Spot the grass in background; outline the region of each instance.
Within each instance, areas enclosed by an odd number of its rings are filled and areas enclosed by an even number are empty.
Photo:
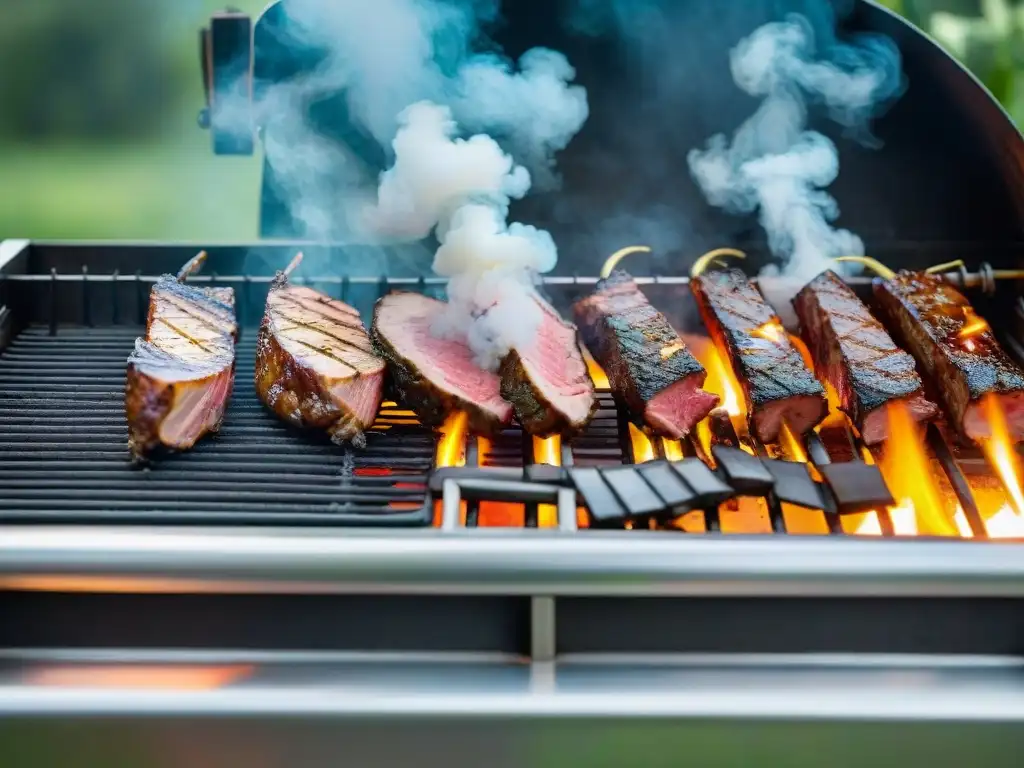
[[[261,165],[259,158],[219,158],[205,145],[154,144],[137,146],[30,146],[4,149],[2,162],[7,183],[0,185],[0,236],[41,239],[165,239],[209,241],[251,240],[257,237],[258,208]]]

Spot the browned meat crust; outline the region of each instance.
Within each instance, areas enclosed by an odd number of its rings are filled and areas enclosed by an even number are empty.
[[[826,271],[807,284],[797,295],[793,302],[805,338],[808,342],[818,376],[831,384],[838,395],[841,409],[848,415],[868,444],[875,444],[888,437],[884,412],[881,419],[870,419],[871,414],[896,401],[906,403],[917,421],[932,419],[937,413],[937,407],[924,397],[921,380],[916,371],[914,359],[895,344],[885,329],[846,283],[834,272]]]
[[[744,274],[737,270],[715,270],[692,279],[690,285],[705,323],[717,348],[725,353],[742,388],[746,402],[750,431],[764,443],[776,442],[783,420],[798,434],[809,431],[827,416],[827,402],[823,388],[807,367],[800,353],[791,343],[776,314]]]
[[[282,275],[272,286],[258,337],[255,382],[257,393],[266,406],[283,420],[297,427],[325,430],[337,444],[349,441],[358,446],[365,445],[364,431],[372,425],[379,407],[385,367],[384,362],[373,353],[369,337],[356,310],[308,287],[291,286]]]
[[[988,394],[998,397],[1007,413],[1012,437],[1021,439],[1024,426],[1021,416],[1024,393],[1024,374],[997,342],[991,330],[976,315],[965,297],[951,285],[939,277],[917,272],[902,272],[890,280],[876,279],[873,284],[874,293],[882,311],[899,334],[901,340],[933,382],[955,427],[971,438],[988,437],[990,427],[979,406],[982,398]]]

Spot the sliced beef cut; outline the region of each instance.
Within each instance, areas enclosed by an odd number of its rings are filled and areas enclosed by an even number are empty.
[[[499,371],[502,396],[512,404],[517,419],[528,433],[542,437],[559,434],[568,438],[585,429],[597,407],[594,389],[577,336],[577,328],[562,319],[554,308],[534,293],[533,299],[542,310],[542,320],[532,343],[515,347],[502,361]]]
[[[914,359],[896,345],[886,330],[847,284],[832,271],[826,271],[807,284],[793,300],[804,338],[808,341],[818,376],[832,385],[838,394],[840,406],[856,426],[867,445],[877,444],[888,437],[888,422],[886,406],[892,403],[902,403],[917,422],[931,420],[937,413],[937,406],[925,397],[922,382],[916,370]]]
[[[823,388],[806,365],[801,354],[792,344],[776,314],[744,274],[737,270],[714,270],[693,278],[690,285],[707,328],[718,349],[725,353],[742,388],[745,397],[750,431],[764,443],[777,441],[783,421],[797,434],[807,433],[827,416],[827,402]]]
[[[349,441],[358,447],[365,445],[364,433],[374,422],[380,404],[386,363],[374,354],[368,334],[356,310],[311,288],[291,285],[282,273],[272,284],[258,338],[255,378],[256,390],[261,400],[283,420],[297,427],[325,430],[338,445]]]
[[[125,404],[129,433],[129,447],[133,460],[143,460],[159,447],[176,450],[190,449],[203,436],[220,428],[232,389],[235,360],[234,346],[238,331],[234,307],[234,294],[230,288],[197,288],[183,282],[190,274],[199,269],[205,259],[204,252],[188,263],[177,276],[165,275],[155,283],[151,292],[145,337],[137,339],[135,348],[128,359]]]
[[[898,332],[901,340],[933,382],[953,424],[971,439],[983,439],[991,436],[991,427],[986,416],[982,401],[987,395],[997,398],[1005,414],[1011,437],[1016,441],[1024,439],[1024,373],[999,345],[990,328],[979,319],[964,296],[951,285],[939,277],[916,272],[902,272],[892,279],[875,279],[873,286],[875,296],[883,313]]]
[[[375,351],[387,361],[391,384],[400,403],[414,412],[425,426],[439,427],[451,411],[467,412],[470,431],[480,434],[495,434],[504,429],[512,420],[512,406],[501,397],[499,376],[476,366],[471,349],[462,341],[438,338],[432,334],[431,328],[446,306],[443,302],[417,293],[395,292],[380,299],[376,304],[370,334]]]
[[[593,294],[577,302],[573,307],[574,317],[586,345],[608,377],[611,390],[626,406],[637,423],[649,427],[658,434],[675,439],[685,437],[718,403],[718,397],[701,389],[707,374],[664,315],[653,307],[630,275],[623,271],[615,271],[607,278],[599,281]]]

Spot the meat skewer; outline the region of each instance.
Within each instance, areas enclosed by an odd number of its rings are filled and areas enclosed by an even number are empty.
[[[808,368],[798,350],[793,346],[778,317],[742,271],[730,269],[692,275],[690,286],[706,326],[718,349],[727,355],[745,396],[750,431],[763,443],[776,442],[784,421],[797,435],[807,433],[827,416],[827,402],[823,388]]]
[[[208,255],[201,252],[182,267],[177,276],[163,275],[153,286],[150,298],[145,337],[138,339],[128,361],[125,396],[125,406],[129,432],[129,450],[134,461],[143,461],[159,447],[175,450],[188,450],[203,436],[220,428],[232,388],[238,327],[235,316],[234,295],[232,288],[197,288],[186,283],[187,278],[201,268]]]
[[[470,348],[462,340],[437,338],[430,329],[446,307],[444,302],[416,293],[394,291],[376,302],[370,333],[374,351],[387,361],[390,383],[400,403],[414,412],[424,425],[440,428],[449,412],[462,411],[467,414],[469,429],[476,434],[492,435],[501,431],[511,423],[513,407],[501,397],[499,376],[477,366]]]
[[[359,448],[365,445],[364,432],[372,425],[380,404],[386,363],[374,354],[368,334],[356,310],[311,288],[291,285],[287,276],[301,261],[300,253],[275,279],[270,288],[257,343],[255,383],[258,396],[279,418],[297,427],[325,430],[337,445],[348,441]]]
[[[867,445],[875,445],[888,437],[887,404],[902,402],[916,422],[925,422],[935,417],[938,407],[924,396],[922,381],[916,371],[914,359],[895,344],[885,329],[848,285],[834,272],[826,271],[807,284],[793,300],[803,334],[809,345],[817,375],[832,385],[839,397],[840,409],[849,416]]]
[[[685,437],[718,403],[718,397],[702,389],[707,374],[664,315],[653,307],[628,273],[617,269],[598,281],[595,292],[574,304],[573,313],[587,347],[606,373],[612,391],[625,405],[638,424],[648,426],[657,434],[674,439]]]
[[[546,437],[557,434],[569,438],[585,429],[597,408],[597,400],[578,339],[576,326],[562,319],[553,307],[535,293],[530,295],[542,311],[542,321],[531,344],[513,348],[501,363],[499,371],[501,396],[510,402],[518,420],[526,432],[539,437]]]
[[[1011,438],[1016,442],[1024,439],[1024,373],[1000,346],[988,325],[975,312],[963,294],[941,277],[925,272],[892,272],[873,260],[856,259],[870,265],[881,274],[873,281],[873,291],[880,308],[920,366],[935,383],[952,424],[965,435],[975,441],[992,437],[992,430],[983,402],[989,396],[994,397],[1004,413]]]

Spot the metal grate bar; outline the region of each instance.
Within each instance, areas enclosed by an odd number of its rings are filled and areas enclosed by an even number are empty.
[[[281,423],[258,402],[250,375],[255,359],[255,337],[238,344],[235,388],[221,433],[201,441],[192,451],[163,457],[146,470],[133,469],[129,463],[123,406],[125,362],[140,328],[61,328],[56,336],[44,325],[23,330],[0,358],[0,520],[12,522],[265,524],[269,522],[303,525],[427,525],[430,521],[422,501],[436,446],[434,435],[411,420],[409,414],[387,406],[382,409],[364,452],[335,447],[323,436],[299,433]]]

